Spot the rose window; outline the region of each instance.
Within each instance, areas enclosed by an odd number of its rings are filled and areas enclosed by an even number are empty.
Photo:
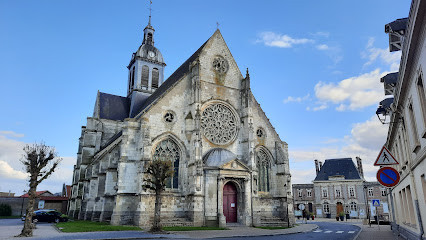
[[[228,69],[228,64],[226,60],[221,56],[218,56],[214,58],[213,62],[213,66],[215,70],[216,71],[223,74],[224,73],[226,73]]]
[[[233,141],[237,133],[237,118],[231,110],[231,109],[223,104],[218,104],[209,105],[203,112],[201,118],[201,124],[203,135],[211,142],[218,145],[224,145],[229,143]]]

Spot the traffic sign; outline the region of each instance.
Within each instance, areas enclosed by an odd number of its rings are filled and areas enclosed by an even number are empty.
[[[393,157],[393,156],[385,146],[384,145],[378,156],[374,164],[374,166],[389,165],[396,165],[400,163]]]
[[[305,205],[303,204],[299,204],[298,207],[300,210],[304,210],[305,209]]]
[[[394,168],[388,167],[383,167],[379,169],[376,176],[378,181],[384,186],[388,187],[392,187],[398,184],[400,179],[400,175],[399,174]]]
[[[381,206],[380,205],[380,200],[378,199],[373,199],[372,202],[372,206],[377,207]]]

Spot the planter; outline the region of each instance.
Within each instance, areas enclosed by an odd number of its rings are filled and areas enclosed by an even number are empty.
[[[336,221],[339,221],[339,217],[337,215],[336,217]]]
[[[326,218],[331,218],[331,214],[326,214]]]
[[[316,217],[312,216],[312,220],[314,220],[314,218]]]
[[[346,214],[346,219],[350,219],[350,215],[348,214]]]
[[[308,214],[306,217],[307,220],[310,220],[310,216]]]
[[[343,221],[344,221],[344,216],[340,216],[340,220]]]

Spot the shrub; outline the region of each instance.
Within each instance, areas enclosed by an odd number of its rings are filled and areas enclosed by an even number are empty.
[[[10,205],[6,204],[0,204],[0,216],[11,216],[12,214],[12,209]]]

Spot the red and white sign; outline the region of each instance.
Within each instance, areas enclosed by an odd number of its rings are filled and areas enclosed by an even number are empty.
[[[378,156],[374,164],[374,166],[392,165],[396,165],[399,164],[399,163],[389,151],[384,145]]]

